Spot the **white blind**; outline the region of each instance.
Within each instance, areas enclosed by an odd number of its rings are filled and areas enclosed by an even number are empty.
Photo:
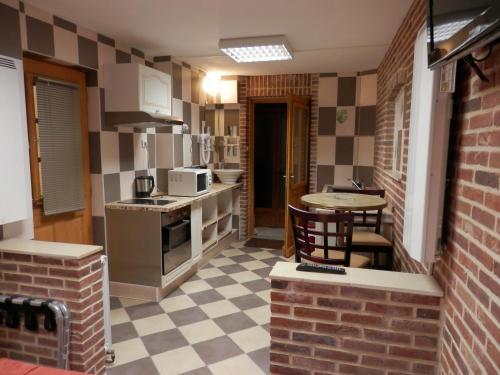
[[[84,200],[80,112],[80,95],[78,86],[41,79],[36,80],[36,97],[38,117],[39,143],[41,162],[41,179],[44,214],[50,215],[84,209]]]

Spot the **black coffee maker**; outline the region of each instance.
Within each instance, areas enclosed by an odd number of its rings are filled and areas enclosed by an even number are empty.
[[[154,180],[154,176],[140,176],[136,177],[134,182],[135,190],[135,194],[137,198],[145,198],[150,197],[151,194],[155,186]]]

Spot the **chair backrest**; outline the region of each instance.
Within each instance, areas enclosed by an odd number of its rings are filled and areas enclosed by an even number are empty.
[[[353,227],[373,228],[374,232],[380,234],[382,217],[382,209],[380,209],[375,212],[371,211],[353,211],[354,219]],[[328,192],[345,193],[351,193],[378,196],[384,199],[385,195],[385,189],[367,188],[360,190],[353,187],[342,187],[330,186]]]
[[[301,258],[304,258],[314,262],[339,265],[349,267],[350,265],[353,225],[353,215],[350,213],[321,212],[323,213],[303,211],[290,205],[288,206],[294,238],[296,259],[299,263]],[[330,257],[330,252],[335,250],[343,252],[343,258],[338,258],[334,259]]]

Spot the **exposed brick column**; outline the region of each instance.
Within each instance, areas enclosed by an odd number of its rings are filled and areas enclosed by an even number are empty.
[[[103,374],[105,370],[103,300],[102,289],[103,281],[99,253],[80,259],[71,260],[0,252],[0,293],[41,298],[49,298],[65,302],[71,313],[70,336],[70,369],[95,374]],[[57,337],[55,333],[48,332],[43,329],[43,318],[40,316],[39,329],[36,333],[23,329],[10,329],[0,325],[0,356],[51,366],[57,366]]]
[[[344,286],[307,283],[300,281],[285,281],[273,278],[271,296],[271,373],[287,375],[341,374],[386,375],[393,374],[435,374],[437,369],[440,326],[440,298],[430,296]]]

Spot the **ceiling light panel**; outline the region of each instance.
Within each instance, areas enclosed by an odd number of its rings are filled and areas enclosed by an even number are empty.
[[[284,36],[268,36],[266,37],[236,38],[232,39],[221,39],[219,42],[219,48],[230,57],[239,63],[243,63],[269,61],[278,61],[289,60],[293,58],[289,44]]]

